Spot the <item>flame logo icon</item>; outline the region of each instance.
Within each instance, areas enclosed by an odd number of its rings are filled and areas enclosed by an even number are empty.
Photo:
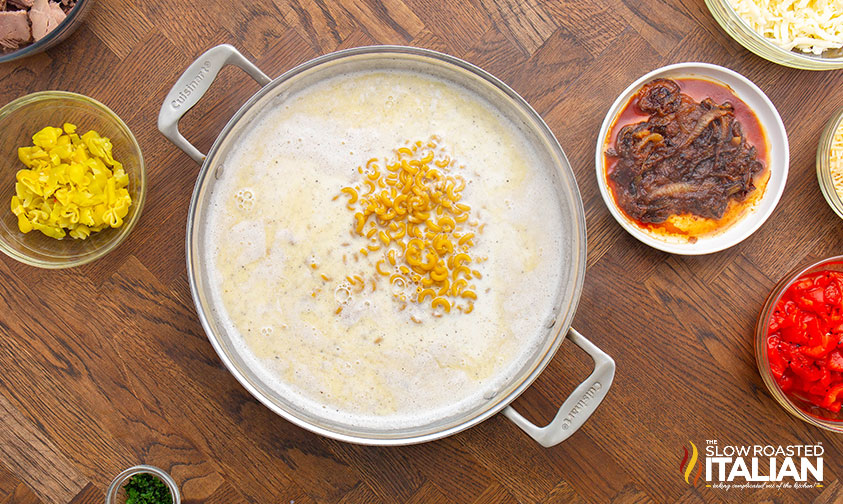
[[[683,475],[686,483],[696,486],[702,471],[702,462],[698,465],[696,473],[692,484],[689,479],[691,474],[698,461],[698,450],[694,443],[689,441],[692,448],[691,456],[689,462],[689,452],[687,448],[683,446],[684,454],[679,467],[681,476]]]

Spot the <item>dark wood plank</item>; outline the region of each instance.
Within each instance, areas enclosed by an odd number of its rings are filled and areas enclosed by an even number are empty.
[[[20,480],[7,468],[0,462],[0,501],[4,500],[9,494],[13,493],[16,488],[20,483]]]
[[[770,397],[756,370],[752,343],[757,312],[775,282],[797,265],[843,251],[840,223],[818,191],[814,168],[817,140],[825,121],[838,109],[843,72],[806,72],[778,66],[745,51],[719,28],[702,1],[658,0],[275,0],[267,2],[97,0],[86,22],[64,43],[42,54],[0,66],[0,103],[46,88],[85,93],[111,106],[135,132],[147,163],[149,187],[143,217],[129,239],[105,259],[70,271],[35,270],[0,257],[0,503],[98,503],[114,474],[135,463],[154,463],[174,474],[187,503],[546,502],[641,504],[653,502],[720,503],[730,502],[835,503],[843,499],[838,474],[843,440],[793,419]],[[156,119],[162,100],[183,69],[203,51],[221,42],[235,45],[271,77],[332,50],[375,44],[408,44],[453,54],[480,66],[507,82],[542,114],[570,159],[584,203],[588,235],[588,271],[574,326],[618,361],[615,388],[582,430],[558,447],[542,449],[502,416],[494,418],[451,438],[419,446],[384,449],[348,445],[322,438],[289,424],[253,399],[224,368],[211,347],[194,312],[185,267],[184,232],[187,209],[199,167],[157,133]],[[597,188],[594,165],[598,128],[615,97],[633,80],[653,68],[682,61],[707,61],[737,70],[758,84],[778,107],[790,137],[791,163],[787,188],[773,216],[751,238],[727,251],[703,257],[677,257],[650,249],[627,234],[611,217]],[[724,491],[687,484],[675,473],[683,445],[714,438],[737,444],[824,443],[825,486],[807,490]],[[201,150],[207,150],[230,117],[259,87],[238,69],[225,68],[204,99],[181,121],[182,132]],[[565,344],[537,381],[515,404],[525,417],[545,423],[590,369],[590,359]]]
[[[37,426],[21,415],[6,398],[0,395],[0,416],[3,420],[4,428],[0,430],[0,460],[16,474],[25,474],[33,486],[36,493],[48,501],[60,502],[69,500],[87,484],[85,478],[76,469],[46,437]],[[4,471],[5,477],[1,478],[8,480],[9,473]]]
[[[99,489],[89,482],[70,502],[70,504],[97,504],[102,503],[105,497],[105,493],[103,490]]]
[[[518,502],[504,487],[497,483],[494,483],[472,502],[475,504],[517,504]]]
[[[448,497],[435,485],[427,481],[407,502],[407,504],[448,504],[452,502],[462,501],[450,493]]]
[[[35,493],[24,484],[21,483],[15,487],[14,491],[7,496],[2,500],[0,500],[0,504],[42,504],[42,502]]]

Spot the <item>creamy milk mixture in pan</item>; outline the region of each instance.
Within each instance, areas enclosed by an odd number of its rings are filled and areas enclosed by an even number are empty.
[[[224,310],[217,315],[260,377],[298,407],[337,422],[381,428],[415,427],[465,411],[493,396],[524,364],[542,341],[559,294],[562,269],[561,211],[553,185],[515,125],[474,94],[440,80],[410,72],[362,72],[339,76],[287,98],[262,113],[224,162],[225,172],[214,188],[205,233],[213,303]],[[410,219],[401,213],[396,196],[420,194],[419,188],[429,188],[428,207],[413,210]],[[427,179],[414,176],[423,162]]]

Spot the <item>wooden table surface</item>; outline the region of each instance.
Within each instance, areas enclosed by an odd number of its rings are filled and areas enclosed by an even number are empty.
[[[148,462],[172,473],[188,502],[330,503],[667,502],[843,502],[840,474],[841,438],[795,420],[774,402],[758,375],[752,348],[753,328],[761,305],[775,282],[799,263],[843,252],[841,222],[824,202],[815,177],[815,151],[822,125],[841,104],[843,73],[788,70],[751,55],[723,33],[700,0],[497,0],[464,2],[412,0],[280,0],[258,2],[97,0],[86,22],[60,47],[22,61],[0,65],[0,104],[38,90],[61,89],[90,95],[114,109],[136,134],[147,161],[149,183],[146,207],[137,228],[120,248],[92,265],[64,271],[38,270],[0,257],[0,503],[99,503],[112,477],[129,466]],[[199,167],[158,133],[155,120],[164,97],[183,69],[203,51],[219,43],[232,43],[272,77],[317,55],[354,46],[387,43],[427,47],[454,54],[499,76],[527,99],[548,122],[572,162],[584,201],[588,232],[588,270],[574,326],[617,360],[617,376],[608,398],[586,425],[565,443],[543,449],[500,415],[454,437],[423,445],[387,449],[349,445],[314,435],[281,419],[253,399],[223,367],[200,326],[189,294],[183,250],[188,204]],[[632,80],[659,66],[682,61],[703,61],[734,68],[758,84],[778,107],[790,136],[791,164],[785,192],[774,214],[750,239],[724,252],[700,258],[663,254],[636,241],[613,220],[600,197],[594,175],[594,148],[600,123],[613,100]],[[708,438],[724,444],[822,444],[825,449],[824,487],[806,490],[725,491],[686,484],[678,470],[685,445],[703,446]],[[187,137],[206,150],[227,120],[258,87],[239,70],[226,69],[207,97],[181,123]],[[515,404],[532,419],[547,420],[589,369],[587,358],[566,343],[536,383]]]

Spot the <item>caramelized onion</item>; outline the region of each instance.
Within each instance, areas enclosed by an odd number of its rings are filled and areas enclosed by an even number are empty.
[[[681,92],[678,84],[672,80],[658,79],[643,86],[631,104],[650,117],[645,121],[626,125],[621,128],[613,145],[607,150],[606,156],[618,159],[609,175],[617,203],[628,216],[643,223],[660,223],[675,215],[690,214],[712,219],[721,219],[731,200],[743,201],[756,189],[752,179],[765,168],[757,158],[756,148],[748,143],[730,102],[717,104],[710,97],[698,102]]]

